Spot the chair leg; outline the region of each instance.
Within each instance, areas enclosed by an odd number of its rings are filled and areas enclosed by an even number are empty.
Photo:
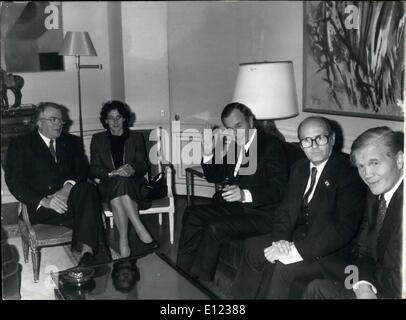
[[[159,225],[162,225],[162,215],[163,214],[159,213]]]
[[[169,212],[169,220],[170,236],[170,243],[173,244],[174,242],[174,212]]]
[[[32,248],[31,251],[32,257],[32,261],[34,277],[34,281],[36,284],[39,280],[40,262],[40,252],[38,248]]]
[[[24,238],[21,238],[22,242],[22,246],[23,252],[24,262],[26,263],[28,262],[29,250],[29,246],[28,242],[23,239]]]

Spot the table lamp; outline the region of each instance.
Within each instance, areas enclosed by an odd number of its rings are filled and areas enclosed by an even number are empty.
[[[277,61],[273,62],[262,62],[242,63],[240,64],[233,97],[233,102],[243,103],[251,109],[257,120],[263,120],[262,126],[266,129],[274,131],[277,135],[281,135],[275,125],[273,120],[292,117],[298,115],[298,106],[296,89],[294,77],[293,65],[292,61]]]

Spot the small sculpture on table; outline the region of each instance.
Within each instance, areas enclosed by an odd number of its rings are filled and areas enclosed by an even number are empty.
[[[21,76],[8,73],[0,67],[0,85],[1,107],[1,111],[5,111],[11,108],[18,108],[21,104],[22,95],[21,90],[24,85],[24,80]],[[11,90],[13,92],[15,100],[12,106],[10,108],[7,92],[7,90]]]

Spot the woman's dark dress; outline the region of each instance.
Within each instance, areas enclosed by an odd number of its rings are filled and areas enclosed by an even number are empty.
[[[136,202],[141,210],[145,210],[151,206],[151,201],[146,198],[146,193],[144,192],[142,187],[148,181],[143,177],[137,177],[133,176],[129,177],[114,176],[110,178],[107,176],[97,177],[102,179],[98,187],[104,202],[109,202],[113,199],[127,194],[132,200]],[[106,135],[110,144],[110,148],[111,152],[110,157],[114,165],[114,169],[117,169],[125,163],[125,152],[126,154],[125,145],[126,141],[129,137],[129,130],[125,130],[121,136],[115,136],[111,134],[109,130],[106,130]],[[105,152],[102,150],[98,150],[97,145],[92,145],[92,155],[101,152]],[[147,152],[145,150],[135,150],[135,152]]]

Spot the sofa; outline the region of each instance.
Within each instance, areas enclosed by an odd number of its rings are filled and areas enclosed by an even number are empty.
[[[213,284],[223,297],[231,297],[230,292],[231,286],[236,275],[242,255],[242,246],[243,242],[241,239],[237,241],[232,241],[222,246],[214,279]],[[301,149],[298,143],[294,143],[284,142],[284,147],[289,163],[289,168],[298,160],[305,157],[304,153]],[[300,296],[300,287],[296,290],[293,290],[293,297]]]

